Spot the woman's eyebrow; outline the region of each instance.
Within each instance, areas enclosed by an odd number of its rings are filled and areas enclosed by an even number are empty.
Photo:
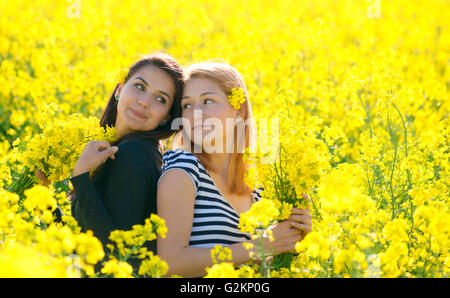
[[[148,82],[146,81],[141,77],[136,77],[136,79],[140,79],[142,81],[148,86],[150,84],[146,83]]]
[[[200,95],[201,96],[209,94],[217,94],[215,92],[211,91],[207,92],[205,92]],[[189,96],[183,96],[182,99],[189,98],[191,97]]]
[[[162,93],[164,95],[169,99],[170,99],[170,96],[168,95],[169,94],[161,90],[158,90],[158,92]]]
[[[159,90],[157,91],[163,94],[168,98],[170,98],[170,96],[165,91]],[[136,79],[138,79],[142,81],[148,86],[150,85],[141,77],[136,77]]]
[[[211,91],[207,92],[205,92],[201,94],[201,96],[209,94],[217,94],[215,92]]]

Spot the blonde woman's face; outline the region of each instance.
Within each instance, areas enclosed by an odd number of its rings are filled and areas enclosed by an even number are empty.
[[[236,111],[230,104],[227,96],[221,88],[213,81],[206,78],[191,78],[186,83],[181,103],[184,133],[196,146],[201,146],[207,152],[214,149],[218,152],[222,153],[226,151],[229,143],[234,139],[234,126],[236,119]]]

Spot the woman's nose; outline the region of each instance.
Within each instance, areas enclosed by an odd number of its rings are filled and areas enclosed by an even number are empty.
[[[203,111],[201,107],[195,107],[193,111],[193,119],[196,120],[200,120],[201,122],[203,115]]]
[[[140,97],[139,99],[138,97],[138,104],[143,108],[148,108],[148,100],[144,98]]]

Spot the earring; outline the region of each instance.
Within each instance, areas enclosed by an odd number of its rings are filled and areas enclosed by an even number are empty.
[[[161,123],[161,126],[165,126],[166,125],[166,121],[163,120]]]
[[[115,97],[117,101],[119,99],[119,95],[117,95]]]
[[[239,117],[239,113],[236,113],[236,117],[235,122],[238,122],[242,119]]]

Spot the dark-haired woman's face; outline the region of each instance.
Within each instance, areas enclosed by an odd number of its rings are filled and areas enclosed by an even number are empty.
[[[155,129],[164,121],[169,121],[169,112],[174,101],[175,91],[175,85],[169,74],[157,67],[152,65],[148,65],[141,68],[131,76],[125,84],[122,84],[117,88],[115,96],[119,96],[117,107],[117,117],[115,126],[117,130],[118,138],[128,133],[136,131],[150,131]]]

